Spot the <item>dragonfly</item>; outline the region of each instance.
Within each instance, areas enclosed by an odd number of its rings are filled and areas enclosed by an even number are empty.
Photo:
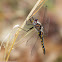
[[[43,52],[45,55],[45,50],[43,38],[43,34],[44,30],[43,32],[43,28],[42,24],[37,20],[39,19],[35,19],[35,21],[33,17],[32,16],[33,20],[30,19],[30,21],[34,26],[35,30],[36,29],[41,40],[41,41]],[[31,30],[33,28],[32,26]]]
[[[46,34],[47,33],[49,28],[48,29],[49,25],[49,22],[50,24],[48,17],[47,19],[46,15],[47,5],[45,8],[43,19],[42,25],[38,20],[39,19],[34,19],[36,18],[32,17],[29,19],[30,23],[30,24],[27,23],[29,22],[26,22],[27,25],[34,25],[30,28],[29,28],[28,32],[29,31],[34,28],[35,28],[38,33],[38,35],[41,40],[42,49],[44,54],[45,54],[45,50],[44,41],[44,34]],[[30,39],[26,42],[28,43]],[[44,32],[45,31],[47,32]],[[35,43],[36,43],[36,42],[35,41]]]
[[[43,52],[45,55],[45,51],[44,40],[44,36],[48,31],[49,24],[49,20],[46,16],[46,13],[47,7],[46,5],[43,17],[43,22],[41,23],[38,21],[39,20],[33,17],[30,18],[26,23],[27,26],[29,27],[31,27],[26,30],[25,27],[26,27],[25,25],[24,29],[20,28],[21,29],[26,32],[27,32],[33,29],[34,27],[36,31],[35,33],[39,34],[38,35],[38,37],[33,46],[32,51],[36,49],[34,48],[37,42],[38,38],[40,38],[41,43]],[[31,43],[30,42],[30,38],[29,38],[26,43],[27,44]],[[32,35],[32,37],[33,37],[33,36]],[[32,38],[31,37],[31,39],[32,39]]]

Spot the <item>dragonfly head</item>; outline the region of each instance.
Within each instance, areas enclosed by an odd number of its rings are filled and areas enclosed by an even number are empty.
[[[34,22],[34,24],[37,24],[37,20],[39,19],[35,19]]]
[[[38,19],[35,19],[36,22]]]

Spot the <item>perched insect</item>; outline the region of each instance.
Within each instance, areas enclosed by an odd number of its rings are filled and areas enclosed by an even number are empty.
[[[33,27],[31,29],[34,27],[38,32],[39,38],[40,36],[42,46],[43,52],[45,55],[45,50],[43,38],[43,28],[42,24],[37,20],[39,19],[36,19],[34,20],[33,16],[30,20],[30,21],[33,25]],[[31,19],[32,19],[32,20],[31,21]]]
[[[27,27],[29,25],[33,26],[31,27],[27,30],[20,28],[23,30],[27,32],[33,29],[34,28],[37,30],[38,34],[39,38],[40,36],[42,48],[43,50],[44,55],[45,54],[45,50],[44,41],[43,37],[44,39],[44,32],[45,34],[44,29],[46,32],[47,30],[46,31],[47,28],[48,27],[49,27],[48,23],[49,24],[48,20],[49,21],[48,19],[45,19],[46,18],[46,14],[45,16],[47,8],[46,6],[45,11],[42,24],[38,21],[39,20],[32,17],[29,19],[29,22],[31,23],[26,22]],[[43,28],[45,28],[45,27],[46,26],[46,29]],[[45,20],[44,22],[44,18]],[[27,42],[29,42],[28,40]]]
[[[34,28],[36,29],[41,40],[41,42],[44,55],[45,53],[45,52],[44,40],[43,37],[44,39],[44,34],[46,34],[47,33],[49,28],[48,29],[49,25],[49,20],[46,16],[46,13],[47,7],[46,5],[45,10],[43,20],[42,24],[37,20],[39,19],[34,19],[33,17],[28,20],[32,23],[30,24],[27,23],[27,25],[33,25],[33,27],[31,27],[28,31]],[[45,31],[46,31],[46,32],[45,33]]]

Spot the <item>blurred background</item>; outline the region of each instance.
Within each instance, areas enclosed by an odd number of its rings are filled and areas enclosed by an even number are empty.
[[[37,52],[33,53],[33,55],[30,54],[31,51],[30,48],[26,48],[25,46],[23,47],[20,46],[13,50],[12,49],[9,59],[9,61],[13,62],[11,61],[20,62],[62,62],[62,0],[49,0],[47,1],[46,1],[45,5],[47,5],[47,16],[50,20],[48,34],[45,38],[44,36],[44,41],[46,52],[45,56],[44,54],[43,56],[42,49],[43,48],[39,48]],[[20,27],[22,23],[23,23],[30,11],[33,7],[37,1],[38,0],[32,0],[34,1],[30,0],[0,0],[0,45],[6,36],[12,29],[14,25],[20,25]],[[35,14],[35,18],[37,19],[37,17],[42,24],[43,13],[44,11],[44,7],[43,7],[38,11],[39,12]],[[3,61],[4,52],[5,50],[3,46],[2,47],[2,48],[0,52],[0,61]],[[4,45],[6,42],[5,40]]]

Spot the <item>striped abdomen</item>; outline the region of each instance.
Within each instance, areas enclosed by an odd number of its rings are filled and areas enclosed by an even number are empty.
[[[40,31],[39,34],[41,41],[43,52],[45,55],[45,50],[43,38],[43,32]]]

